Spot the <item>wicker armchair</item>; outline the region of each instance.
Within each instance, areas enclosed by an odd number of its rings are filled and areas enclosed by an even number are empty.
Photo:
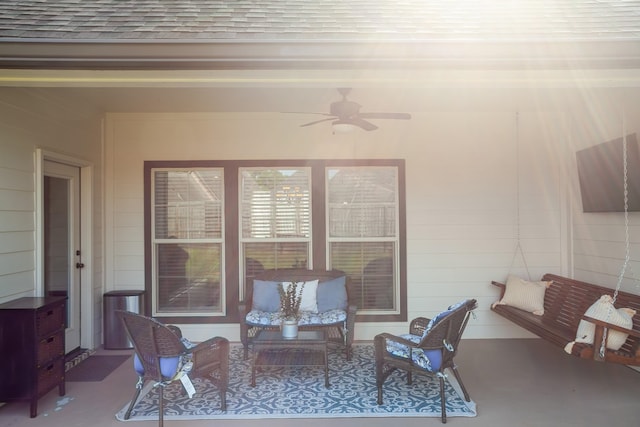
[[[229,359],[229,343],[227,339],[222,337],[214,337],[191,347],[182,337],[180,329],[175,326],[165,325],[151,318],[125,311],[117,311],[123,322],[127,333],[135,348],[134,367],[139,377],[136,387],[136,391],[124,418],[129,418],[146,381],[154,381],[154,387],[159,386],[160,393],[159,400],[159,426],[163,427],[164,395],[163,391],[164,387],[184,374],[188,374],[189,378],[200,378],[208,380],[219,389],[221,410],[226,411],[226,394],[229,378],[228,369]]]
[[[376,382],[378,393],[377,402],[380,406],[383,402],[383,384],[390,374],[397,370],[407,371],[407,383],[411,385],[413,373],[438,377],[440,382],[441,410],[442,423],[446,423],[446,403],[444,389],[445,369],[450,368],[459,384],[463,392],[466,401],[470,401],[469,395],[461,379],[454,361],[454,357],[457,353],[461,337],[467,324],[470,314],[477,306],[476,300],[470,299],[454,305],[431,319],[421,317],[413,319],[410,324],[409,334],[398,336],[387,333],[378,334],[374,339],[376,363]]]

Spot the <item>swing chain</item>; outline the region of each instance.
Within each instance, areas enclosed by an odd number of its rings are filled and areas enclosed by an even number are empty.
[[[606,322],[608,322],[615,305],[630,258],[629,220],[628,209],[628,168],[627,147],[626,132],[623,125],[623,137],[622,142],[623,150],[623,186],[624,208],[625,242],[625,257],[617,279],[616,287],[613,295],[612,302],[607,311]],[[602,340],[599,351],[600,357],[604,359],[605,355],[607,338],[608,332],[608,328],[605,328],[603,333]]]
[[[519,121],[519,112],[516,112],[515,121],[516,133],[515,137],[516,147],[516,211],[516,245],[509,269],[509,273],[513,268],[516,258],[519,254],[521,258],[527,274],[528,280],[531,280],[531,276],[524,252],[521,245],[521,233],[520,192],[521,183],[520,172],[520,144]]]

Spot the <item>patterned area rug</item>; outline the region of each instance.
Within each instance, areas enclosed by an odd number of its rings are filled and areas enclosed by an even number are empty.
[[[379,406],[376,402],[375,369],[373,345],[355,345],[352,361],[347,362],[342,354],[329,353],[330,388],[324,388],[324,370],[314,368],[268,368],[257,371],[255,389],[250,386],[250,361],[243,361],[241,346],[232,346],[230,358],[230,383],[227,395],[227,412],[219,411],[219,396],[216,389],[206,381],[194,380],[196,395],[189,399],[178,380],[165,388],[165,420],[213,419],[307,418],[344,417],[440,417],[439,382],[437,378],[414,375],[414,383],[410,386],[406,384],[406,377],[395,371],[386,381],[384,387],[384,404]],[[447,416],[475,417],[476,413],[476,403],[464,401],[453,373],[447,376],[446,386]],[[128,421],[158,420],[158,393],[148,382]],[[115,415],[121,422],[129,404]],[[135,377],[132,369],[131,390],[133,396]]]

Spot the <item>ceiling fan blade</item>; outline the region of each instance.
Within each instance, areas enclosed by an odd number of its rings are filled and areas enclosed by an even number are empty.
[[[364,130],[368,131],[372,131],[377,129],[379,128],[375,125],[359,117],[355,117],[357,118],[350,119],[348,122],[361,128]]]
[[[411,115],[407,113],[359,113],[358,116],[365,119],[396,119],[407,120],[411,119]]]
[[[302,127],[304,127],[327,121],[331,121],[336,119],[336,117],[332,116],[332,117],[319,120],[315,121],[300,125]]]
[[[329,116],[333,116],[332,114],[319,112],[312,112],[292,111],[282,111],[281,114],[297,114],[316,115]]]

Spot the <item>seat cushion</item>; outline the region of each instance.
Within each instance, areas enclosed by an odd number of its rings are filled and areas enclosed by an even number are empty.
[[[161,373],[163,380],[168,380],[173,378],[177,373],[180,366],[181,356],[177,356],[173,357],[160,357],[160,367]],[[144,368],[140,359],[137,353],[134,353],[134,369],[139,376],[144,376],[145,372]]]
[[[387,339],[386,344],[387,342],[386,350],[395,357],[406,359],[411,358],[414,364],[423,369],[430,372],[434,372],[440,369],[442,361],[442,354],[440,350],[424,350],[420,348],[413,348],[401,343]],[[406,334],[400,336],[400,337],[418,344],[422,338],[420,335]]]
[[[301,316],[298,323],[300,326],[309,325],[329,325],[344,322],[347,316],[347,311],[335,309],[320,313],[316,313],[305,311],[301,312]],[[251,310],[246,317],[246,323],[255,326],[279,326],[281,323],[281,318],[278,312],[270,312],[255,310]]]

